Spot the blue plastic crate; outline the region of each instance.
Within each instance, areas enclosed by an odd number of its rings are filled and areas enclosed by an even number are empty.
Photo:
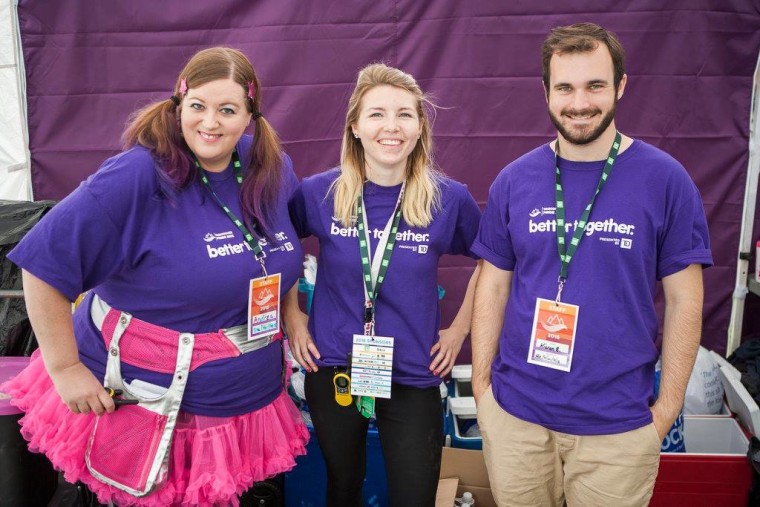
[[[468,428],[477,423],[477,419],[461,419],[449,411],[446,416],[449,434],[451,438],[451,446],[455,448],[482,450],[482,437],[468,437],[464,436]]]
[[[482,438],[478,436],[471,437],[465,436],[468,429],[477,423],[476,410],[472,396],[471,365],[457,365],[452,372],[452,379],[447,386],[450,394],[450,402],[446,408],[447,433],[449,437],[451,446],[456,448],[482,450]],[[454,401],[464,401],[471,400],[466,404],[457,403],[455,408]],[[455,410],[459,415],[454,415]]]

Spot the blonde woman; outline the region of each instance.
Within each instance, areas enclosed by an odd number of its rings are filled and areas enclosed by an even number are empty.
[[[318,441],[326,460],[328,474],[327,505],[361,505],[361,490],[365,472],[365,443],[370,415],[375,414],[386,464],[390,505],[433,506],[438,478],[443,435],[439,383],[451,369],[469,329],[475,273],[471,279],[463,305],[450,328],[441,331],[437,291],[437,267],[441,254],[472,255],[470,247],[477,231],[481,211],[465,187],[433,169],[431,126],[424,107],[426,98],[413,77],[397,69],[376,63],[361,70],[349,103],[342,146],[340,167],[304,180],[290,200],[291,217],[300,236],[316,235],[320,245],[319,269],[307,332],[304,320],[288,324],[294,356],[307,370],[306,395]],[[355,388],[361,388],[366,395],[349,396],[348,377]]]

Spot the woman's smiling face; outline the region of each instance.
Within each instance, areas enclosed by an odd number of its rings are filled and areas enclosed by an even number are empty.
[[[367,91],[362,98],[358,120],[352,127],[354,134],[359,136],[363,147],[367,172],[377,171],[397,173],[403,179],[408,157],[415,147],[421,132],[421,123],[417,108],[419,103],[413,94],[403,89],[382,84]]]
[[[201,86],[189,89],[182,100],[181,115],[182,134],[188,146],[195,155],[203,168],[212,172],[221,172],[228,166],[234,149],[249,123],[252,116],[247,107],[248,99],[242,86],[231,79],[221,79],[209,82]]]

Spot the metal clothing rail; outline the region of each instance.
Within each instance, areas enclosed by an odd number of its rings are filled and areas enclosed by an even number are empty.
[[[751,292],[760,296],[760,286],[749,273],[749,261],[751,256],[753,227],[756,208],[760,169],[760,57],[759,56],[754,75],[750,119],[749,142],[749,157],[740,235],[735,288],[733,292],[731,313],[727,339],[726,356],[730,355],[740,345],[746,296]]]

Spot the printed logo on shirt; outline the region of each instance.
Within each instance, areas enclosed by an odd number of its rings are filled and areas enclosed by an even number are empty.
[[[408,249],[423,254],[427,253],[430,240],[430,233],[419,233],[412,230],[404,230],[396,233],[396,248],[403,249]],[[330,228],[330,235],[351,238],[359,238],[358,228],[356,226],[345,228],[338,222],[332,221]],[[369,231],[370,239],[381,240],[385,233],[383,229],[374,228]]]
[[[593,221],[588,222],[585,227],[585,236],[591,236],[600,233],[610,233],[630,236],[634,235],[635,226],[631,224],[627,224],[615,221],[612,217],[605,220]],[[551,219],[540,221],[535,221],[531,219],[528,222],[529,232],[531,234],[543,232],[547,232],[556,233],[556,219]],[[578,225],[578,220],[564,224],[566,234],[576,229]]]
[[[245,252],[249,252],[253,249],[244,241],[237,243],[228,243],[215,247],[208,244],[206,246],[207,252],[210,259],[240,254]]]
[[[225,239],[234,239],[234,233],[231,231],[219,234],[208,233],[202,238],[206,244],[206,252],[209,258],[213,259],[235,255],[245,254],[249,255],[252,249],[245,241],[235,242],[227,242],[221,245],[217,244],[213,246],[209,243],[213,241],[217,241]],[[264,238],[259,238],[258,243],[262,248],[262,252],[264,257],[273,252],[280,251],[293,251],[295,246],[289,241],[277,246],[271,246],[269,242]],[[279,231],[274,234],[275,239],[279,241],[287,240],[289,236],[283,231]]]
[[[602,242],[627,250],[633,249],[633,237],[636,229],[635,225],[622,222],[611,217],[600,220],[594,220],[587,223],[584,229],[585,236],[595,238]],[[534,209],[528,213],[530,217],[528,221],[528,232],[532,234],[545,233],[556,234],[556,218],[539,218],[545,215],[556,215],[556,208],[543,207]],[[578,226],[578,220],[565,224],[565,235],[572,234]]]
[[[230,239],[234,237],[233,231],[226,231],[221,233],[214,233],[208,232],[204,237],[204,241],[209,242]]]
[[[351,215],[351,223],[356,223],[356,221],[360,218],[355,215]],[[334,223],[335,222],[341,223],[340,220],[340,218],[336,217],[331,217]]]
[[[407,249],[420,254],[426,254],[428,251],[428,245],[409,245],[399,244],[398,243],[397,248],[402,249]]]
[[[556,215],[556,207],[543,207],[541,208],[534,208],[529,214],[530,218],[534,218],[538,216],[549,215]]]

